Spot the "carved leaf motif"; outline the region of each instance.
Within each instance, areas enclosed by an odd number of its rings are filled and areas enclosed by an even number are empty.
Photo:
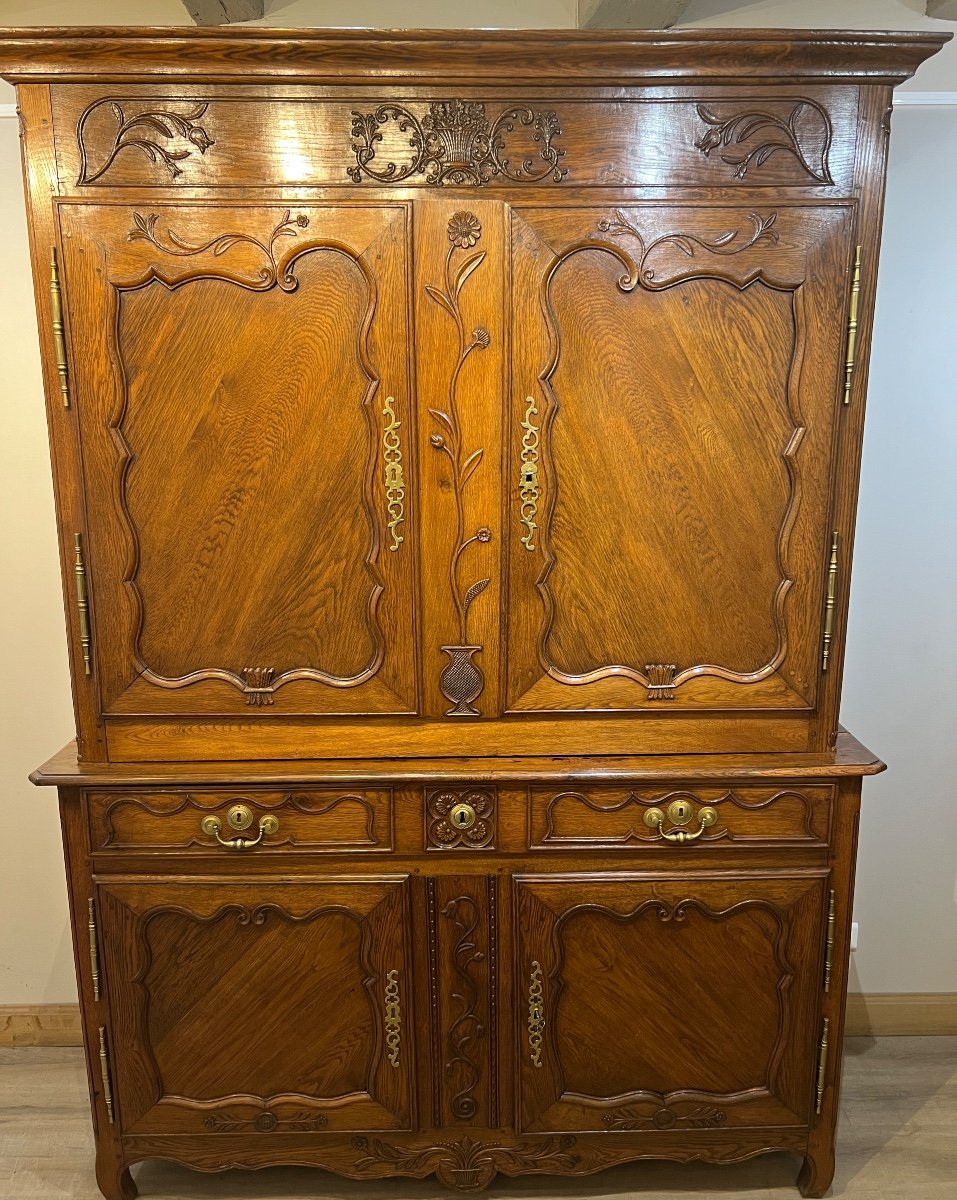
[[[454,318],[456,314],[455,309],[451,301],[443,291],[433,285],[425,284],[425,290],[429,296]]]
[[[486,578],[475,582],[467,591],[464,598],[464,606],[467,610],[471,604],[484,589],[488,586],[490,579]]]
[[[127,118],[122,106],[115,98],[95,101],[83,114],[76,130],[81,163],[78,186],[89,185],[96,182],[110,169],[120,152],[126,149],[136,149],[153,163],[163,162],[174,180],[183,174],[182,169],[177,164],[190,157],[195,149],[204,155],[215,143],[203,126],[196,123],[207,110],[208,102],[199,102],[180,113],[164,108],[148,109]],[[88,159],[86,131],[89,118],[106,104],[117,125],[111,149],[104,163],[97,169],[92,169]],[[181,150],[165,143],[179,137],[190,144]],[[152,141],[148,135],[159,137],[163,141]]]
[[[462,466],[462,478],[463,486],[480,464],[484,455],[484,448],[479,448],[472,453]]]
[[[698,117],[708,126],[694,144],[707,157],[719,147],[721,161],[735,168],[733,178],[744,179],[751,168],[760,168],[776,153],[790,154],[810,177],[819,183],[828,184],[833,182],[828,165],[828,155],[832,133],[830,119],[826,111],[814,101],[802,99],[795,104],[786,118],[764,111],[745,111],[724,118],[705,105],[697,105]],[[767,140],[755,142],[758,133],[763,133]]]
[[[486,252],[482,251],[467,259],[462,263],[456,275],[455,282],[455,295],[458,296],[468,278],[481,264],[486,256]]]

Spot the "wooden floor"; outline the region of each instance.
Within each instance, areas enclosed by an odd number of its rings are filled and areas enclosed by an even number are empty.
[[[860,1200],[957,1200],[957,1037],[850,1039],[845,1073],[837,1175],[832,1195]],[[98,1200],[91,1166],[92,1149],[83,1066],[79,1050],[26,1048],[0,1051],[0,1199],[5,1200]],[[621,1198],[639,1196],[680,1200],[766,1200],[799,1196],[793,1185],[799,1161],[787,1155],[772,1155],[734,1166],[634,1164],[581,1180],[499,1178],[485,1195],[545,1200],[554,1197]],[[306,1200],[434,1200],[449,1194],[432,1180],[354,1183],[313,1171],[292,1168],[204,1175],[161,1163],[147,1163],[133,1169],[144,1200]]]

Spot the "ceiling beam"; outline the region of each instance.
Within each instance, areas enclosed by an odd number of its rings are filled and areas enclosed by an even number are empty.
[[[214,26],[260,19],[264,16],[265,0],[183,0],[186,10],[197,26]]]
[[[578,28],[605,29],[664,29],[672,26],[680,19],[690,0],[578,0]]]

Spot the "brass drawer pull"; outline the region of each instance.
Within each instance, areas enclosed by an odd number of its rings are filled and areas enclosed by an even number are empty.
[[[677,844],[682,844],[695,840],[701,836],[705,829],[716,824],[718,817],[717,811],[712,806],[704,806],[699,811],[698,816],[700,824],[696,831],[690,832],[683,828],[665,831],[663,827],[666,819],[666,814],[660,808],[651,808],[645,814],[643,819],[645,824],[652,828],[657,828],[662,839]],[[694,814],[692,806],[687,800],[675,800],[667,810],[667,819],[673,825],[682,827],[690,823]]]
[[[264,836],[276,833],[279,827],[279,818],[272,814],[267,814],[260,818],[258,827],[259,831],[257,838],[238,837],[227,839],[221,837],[223,823],[218,816],[210,815],[203,818],[201,825],[203,832],[210,836],[214,836],[219,844],[229,849],[240,851],[251,849],[263,841]],[[249,828],[253,821],[253,814],[247,806],[236,804],[227,812],[227,822],[232,829],[240,831]]]

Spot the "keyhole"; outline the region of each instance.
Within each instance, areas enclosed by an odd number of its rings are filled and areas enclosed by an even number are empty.
[[[475,809],[469,804],[463,802],[454,806],[450,813],[450,823],[461,831],[465,831],[471,828],[475,824],[477,817]]]

